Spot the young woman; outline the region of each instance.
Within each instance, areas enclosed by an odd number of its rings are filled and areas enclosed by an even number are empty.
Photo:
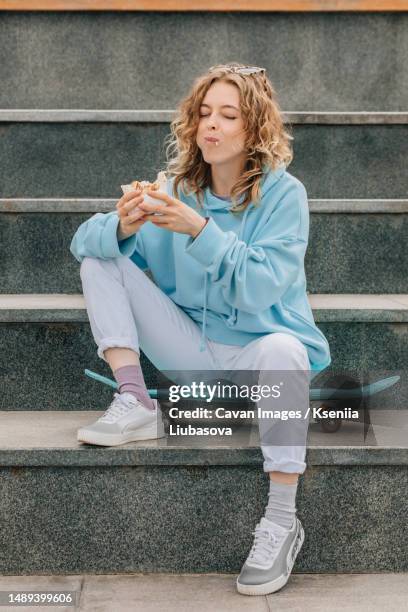
[[[139,190],[126,194],[117,203],[115,211],[107,214],[97,213],[76,230],[70,249],[79,263],[85,301],[98,356],[109,364],[118,383],[118,392],[107,411],[94,423],[79,430],[78,441],[106,445],[164,436],[159,406],[148,394],[139,362],[140,348],[158,370],[179,372],[220,370],[302,372],[308,376],[298,403],[308,404],[309,378],[332,363],[327,340],[315,324],[307,296],[304,263],[309,231],[308,198],[303,184],[285,170],[292,159],[289,133],[285,130],[275,91],[263,68],[235,64],[217,65],[195,80],[172,122],[169,148],[174,153],[167,165],[167,195],[149,191],[158,204],[145,203]],[[251,595],[272,593],[285,585],[304,539],[303,527],[296,515],[295,499],[299,474],[305,471],[307,421],[289,425],[302,433],[290,445],[277,444],[261,438],[265,472],[269,474],[269,496],[265,514],[256,527],[254,544],[237,580],[238,592]],[[150,269],[155,283],[144,272]]]

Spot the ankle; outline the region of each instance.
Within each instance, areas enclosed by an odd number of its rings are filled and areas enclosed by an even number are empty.
[[[118,389],[121,394],[126,392],[130,393],[140,402],[150,410],[155,410],[155,404],[151,399],[147,390],[142,371],[140,366],[130,365],[119,368],[113,372],[118,384]]]
[[[139,354],[135,351],[131,349],[114,347],[105,350],[104,353],[105,358],[108,362],[113,372],[118,369],[122,367],[130,365],[140,366],[140,358]]]
[[[273,472],[269,472],[269,476],[270,480],[271,480],[278,483],[289,484],[294,484],[298,483],[299,474],[297,473],[289,473],[277,471],[271,471]]]
[[[146,397],[137,390],[134,390],[131,386],[121,388],[120,394],[122,395],[126,393],[132,395],[136,400],[144,405],[148,409],[155,412],[156,408],[154,401],[147,395]]]
[[[268,504],[265,511],[265,518],[287,529],[290,529],[296,515],[296,509],[295,502],[297,490],[297,481],[293,484],[278,483],[271,479],[270,480],[270,487],[268,497]]]

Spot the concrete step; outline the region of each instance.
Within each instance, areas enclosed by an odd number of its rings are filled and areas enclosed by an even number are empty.
[[[0,396],[0,410],[92,410],[107,407],[112,399],[112,388],[85,377],[84,370],[89,369],[112,379],[112,373],[108,365],[98,357],[82,295],[68,295],[19,294],[0,296],[0,343],[7,358],[0,365],[0,380],[3,392]],[[405,369],[408,362],[408,295],[308,295],[316,323],[326,336],[331,348],[332,366],[313,380],[315,386],[331,372],[348,371],[360,378],[374,380],[396,374],[401,376],[401,381],[387,392],[387,405],[397,409],[408,405],[408,383]],[[142,352],[142,366],[148,388],[156,388],[160,379],[158,371]],[[370,406],[380,408],[385,397],[381,394],[373,397]]]
[[[24,110],[25,119],[17,120],[17,111],[3,111],[0,120],[0,162],[3,172],[0,198],[88,197],[119,198],[121,194],[120,185],[137,177],[153,180],[165,161],[165,139],[169,132],[169,123],[161,111],[149,111],[149,119],[138,112],[131,121],[128,111],[117,111],[107,119],[105,111],[92,111],[83,119],[83,111],[64,111],[57,119],[54,111],[47,115],[40,111],[31,111],[30,117]],[[382,113],[380,125],[376,115],[367,114],[344,116],[341,121],[331,115],[323,119],[310,113],[302,116],[293,126],[295,158],[288,170],[305,183],[310,198],[391,198],[406,198],[408,182],[405,170],[408,147],[408,114]]]
[[[278,92],[282,108],[290,110],[406,110],[406,57],[408,45],[407,13],[318,13],[184,12],[119,12],[65,12],[62,20],[59,12],[3,12],[0,26],[1,86],[0,93],[0,108],[173,108],[196,77],[219,61],[239,61],[265,67]],[[151,31],[160,42],[152,41]]]
[[[408,232],[408,200],[323,200],[311,199],[309,203],[310,211],[310,231],[305,263],[308,292],[313,293],[408,293],[408,251],[406,247]],[[0,260],[4,269],[0,277],[0,293],[12,294],[23,293],[81,293],[82,289],[78,263],[69,251],[72,238],[80,224],[97,212],[107,212],[115,210],[117,199],[0,199],[0,223],[3,231],[0,243]]]
[[[16,576],[0,576],[0,586],[3,591],[18,590],[51,592],[74,591],[79,602],[78,612],[113,612],[127,612],[131,609],[146,612],[192,612],[232,612],[268,612],[272,609],[294,612],[305,610],[309,612],[353,612],[383,612],[389,609],[403,611],[408,594],[407,573],[365,574],[307,574],[293,573],[285,587],[277,593],[250,598],[237,594],[235,586],[236,575],[224,574],[184,574],[133,573],[93,575],[86,574],[63,576],[48,575]]]
[[[76,442],[77,428],[95,419],[95,412],[20,412],[0,412],[0,468],[2,487],[0,514],[3,527],[0,573],[4,575],[139,572],[238,572],[252,543],[252,531],[266,506],[268,483],[263,470],[257,427],[237,429],[232,436],[217,439],[204,436],[171,437],[113,447],[97,447]],[[360,424],[348,423],[330,444],[313,422],[309,429],[306,472],[300,479],[297,508],[306,533],[305,543],[296,562],[295,572],[348,572],[407,571],[405,510],[408,499],[408,436],[402,441],[400,428],[371,426],[364,441]]]

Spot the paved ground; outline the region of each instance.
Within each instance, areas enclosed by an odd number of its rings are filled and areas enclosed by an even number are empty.
[[[235,589],[235,576],[222,574],[204,574],[188,575],[154,574],[43,576],[0,576],[0,589],[4,601],[5,591],[76,591],[79,604],[76,608],[56,606],[17,606],[25,612],[56,611],[107,612],[214,612],[233,611],[268,612],[277,611],[306,612],[377,612],[403,611],[408,609],[408,574],[292,574],[288,583],[280,592],[266,597],[252,597],[239,595]],[[17,608],[0,605],[0,612],[13,611]]]

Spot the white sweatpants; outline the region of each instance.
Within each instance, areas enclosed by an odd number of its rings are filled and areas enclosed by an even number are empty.
[[[140,349],[160,372],[168,371],[209,370],[234,370],[285,371],[294,370],[306,372],[309,381],[312,377],[307,351],[302,342],[292,334],[280,333],[266,334],[244,346],[223,344],[207,339],[207,350],[199,352],[201,333],[200,327],[176,304],[139,268],[127,257],[104,260],[97,258],[85,257],[81,264],[80,273],[86,306],[93,337],[98,347],[97,355],[106,362],[104,352],[107,348],[120,347],[132,349],[140,354]],[[264,461],[263,466],[264,472],[277,471],[292,473],[303,473],[305,469],[306,441],[308,421],[300,425],[304,430],[301,443],[294,445],[261,445]],[[309,386],[301,392],[308,395],[304,400],[308,402]]]

